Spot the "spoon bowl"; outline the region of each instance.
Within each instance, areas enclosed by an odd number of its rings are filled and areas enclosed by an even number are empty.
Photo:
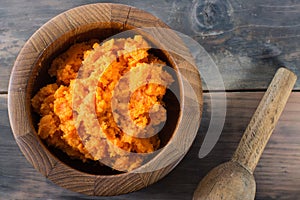
[[[200,183],[195,192],[196,198],[193,199],[205,199],[209,200],[218,199],[224,199],[224,195],[223,191],[227,190],[226,191],[226,195],[231,197],[233,199],[238,199],[249,200],[253,200],[255,196],[256,185],[254,177],[251,173],[237,163],[232,161],[228,161],[216,167],[208,173]]]

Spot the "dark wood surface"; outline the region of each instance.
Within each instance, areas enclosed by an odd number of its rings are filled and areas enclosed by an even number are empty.
[[[165,178],[152,186],[137,192],[126,195],[110,198],[114,199],[191,199],[194,190],[201,179],[210,169],[223,162],[229,160],[237,145],[258,103],[277,68],[284,65],[290,68],[299,76],[300,72],[299,64],[300,58],[300,1],[295,0],[282,1],[278,0],[248,1],[242,0],[186,1],[161,1],[157,0],[149,1],[112,1],[131,5],[150,12],[160,18],[172,28],[190,36],[196,40],[209,52],[222,74],[224,81],[228,103],[227,107],[226,122],[219,141],[211,153],[203,159],[198,158],[199,149],[210,119],[210,94],[218,99],[223,93],[216,91],[204,94],[204,110],[202,124],[192,148],[182,162]],[[14,139],[10,128],[7,111],[7,88],[11,69],[18,53],[25,42],[37,29],[50,19],[60,13],[71,8],[96,1],[71,0],[61,1],[56,0],[50,1],[17,0],[19,1],[0,0],[0,199],[89,199],[89,197],[67,191],[53,184],[35,170],[27,161],[19,149]],[[261,200],[270,199],[300,199],[300,107],[300,93],[297,92],[300,86],[300,80],[298,80],[294,91],[254,173],[257,184],[257,199]],[[96,199],[110,199],[101,197]]]
[[[160,18],[172,28],[190,36],[199,42],[211,55],[223,76],[224,82],[227,90],[265,89],[279,65],[285,65],[300,75],[298,68],[300,57],[300,1],[289,0],[285,1],[275,0],[252,1],[240,0],[210,0],[204,1],[200,0],[188,1],[175,0],[175,1],[162,0],[145,1],[133,0],[115,1],[108,2],[117,2],[134,6],[149,12]],[[0,66],[1,70],[0,79],[0,92],[4,93],[7,89],[9,76],[14,61],[19,51],[27,39],[41,26],[50,19],[60,13],[74,7],[89,3],[102,2],[89,0],[69,0],[63,1],[53,0],[38,2],[31,0],[20,0],[16,1],[6,0],[0,0]],[[300,80],[297,80],[296,88],[300,89]]]

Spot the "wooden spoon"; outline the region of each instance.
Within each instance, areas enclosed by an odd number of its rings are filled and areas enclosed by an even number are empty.
[[[203,200],[252,200],[255,198],[256,186],[253,173],[265,147],[285,106],[286,103],[297,78],[292,72],[284,68],[280,68],[276,73],[276,74],[268,88],[243,135],[238,147],[230,161],[220,165],[215,168],[208,173],[199,184],[194,193],[193,199],[196,200],[200,199]]]

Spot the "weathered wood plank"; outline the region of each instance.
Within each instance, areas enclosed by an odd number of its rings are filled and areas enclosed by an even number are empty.
[[[299,93],[292,93],[292,94],[271,138],[254,173],[257,185],[257,194],[256,199],[297,199],[300,195],[298,188],[300,187],[300,175],[298,171],[296,163],[300,162],[300,137],[297,130],[299,129],[300,125],[299,117],[300,105],[298,100],[299,96]],[[241,136],[249,122],[251,117],[264,93],[252,93],[244,92],[242,93],[227,93],[228,104],[225,125],[219,141],[213,150],[208,156],[201,160],[202,163],[197,170],[200,175],[199,181],[202,177],[202,169],[212,168],[225,161],[228,161],[235,150],[241,137]],[[223,94],[213,94],[214,98],[218,98],[218,96]],[[202,127],[203,128],[208,123],[204,123]],[[197,141],[193,147],[197,146]]]
[[[132,5],[152,13],[163,20],[172,28],[192,37],[206,49],[217,65],[219,70],[223,77],[226,90],[265,89],[273,76],[277,68],[284,65],[295,71],[298,76],[300,75],[298,63],[300,62],[300,28],[299,23],[300,15],[299,4],[293,1],[267,0],[262,1],[212,0],[204,1],[200,0],[190,1],[171,1],[163,0],[145,1],[127,0],[123,1],[114,0],[114,2]],[[66,10],[83,4],[101,2],[93,0],[86,1],[80,0],[72,1],[68,0],[63,2],[58,0],[38,2],[31,0],[22,0],[16,1],[2,0],[0,6],[0,92],[6,92],[11,68],[18,53],[25,42],[40,26],[53,17]],[[297,80],[296,89],[300,89],[300,80]]]
[[[283,65],[295,71],[298,77],[300,73],[298,64],[300,60],[299,54],[300,50],[299,45],[299,20],[300,16],[299,3],[292,1],[272,1],[266,0],[262,1],[214,0],[205,1],[197,0],[184,4],[180,1],[174,1],[171,8],[177,8],[170,11],[170,15],[164,18],[171,27],[192,37],[204,47],[212,57],[219,69],[223,77],[226,89],[230,90],[249,89],[265,89],[278,68]],[[295,88],[299,88],[299,79]]]
[[[51,196],[55,198],[61,197],[65,195],[70,196],[74,195],[73,193],[69,192],[57,187],[36,171],[29,163],[25,158],[19,149],[16,143],[10,128],[9,123],[7,109],[7,95],[0,95],[0,163],[0,197],[4,199],[31,199],[43,197]]]
[[[191,199],[194,190],[199,182],[209,170],[221,163],[226,161],[230,158],[238,144],[243,132],[247,125],[258,104],[263,93],[259,92],[244,92],[242,93],[227,93],[227,98],[228,102],[225,126],[219,141],[209,155],[202,159],[198,159],[198,153],[205,133],[208,127],[210,119],[210,95],[205,92],[204,99],[204,110],[202,123],[197,137],[190,151],[184,159],[167,177],[155,184],[147,188],[137,192],[126,195],[110,198],[94,198],[98,199],[187,199]],[[269,200],[273,199],[280,200],[297,199],[300,195],[300,173],[299,169],[300,161],[300,137],[299,133],[300,125],[300,93],[294,92],[291,96],[285,109],[258,165],[254,174],[257,182],[257,200]],[[0,197],[7,199],[31,199],[35,198],[68,199],[87,199],[88,197],[82,195],[67,191],[54,185],[35,170],[26,160],[20,151],[12,135],[9,125],[7,113],[7,99],[6,95],[0,95],[0,128],[1,132],[0,137]],[[211,93],[212,97],[218,101],[223,93]]]

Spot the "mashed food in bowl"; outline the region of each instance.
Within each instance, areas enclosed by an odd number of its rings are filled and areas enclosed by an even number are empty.
[[[141,165],[143,160],[137,157],[128,156],[121,151],[136,153],[152,153],[160,147],[160,140],[158,135],[154,134],[157,126],[166,120],[166,111],[160,108],[164,106],[162,99],[166,92],[166,86],[173,82],[173,77],[163,69],[165,63],[149,53],[150,47],[140,34],[130,38],[111,39],[101,44],[97,40],[75,44],[66,51],[54,59],[48,72],[52,77],[56,77],[56,82],[45,86],[38,91],[31,101],[34,111],[41,116],[38,126],[38,135],[49,145],[60,149],[73,158],[80,159],[84,162],[88,160],[112,160],[112,168],[132,170]],[[130,124],[134,124],[138,129],[128,129],[133,131],[138,130],[147,130],[138,134],[150,134],[150,137],[139,137],[125,132]],[[128,80],[120,81],[128,73]],[[130,97],[128,101],[122,101],[126,96]],[[74,112],[74,104],[78,107]],[[151,79],[159,80],[154,83]],[[117,105],[117,109],[112,105]],[[149,124],[153,127],[148,128]]]

